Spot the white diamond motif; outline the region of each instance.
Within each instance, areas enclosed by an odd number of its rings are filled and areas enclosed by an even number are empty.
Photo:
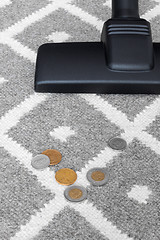
[[[46,38],[50,41],[57,42],[63,42],[67,41],[70,37],[70,35],[65,32],[55,32],[53,33]]]
[[[148,188],[147,186],[142,186],[134,185],[134,186],[130,192],[128,193],[128,197],[131,198],[135,199],[136,200],[140,203],[144,203],[147,204],[147,200],[149,199],[149,195],[152,193]]]
[[[71,127],[65,126],[61,126],[57,128],[55,128],[53,132],[50,132],[50,135],[56,139],[58,139],[62,142],[67,142],[67,138],[71,136],[76,134],[75,131],[70,128]]]
[[[5,78],[0,77],[0,84],[4,84],[3,83],[8,81],[4,79]]]

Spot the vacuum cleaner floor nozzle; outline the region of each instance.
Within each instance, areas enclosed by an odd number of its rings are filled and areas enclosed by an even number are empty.
[[[104,23],[100,42],[49,43],[43,45],[39,47],[37,58],[35,80],[35,91],[38,92],[63,93],[105,93],[128,94],[160,94],[160,43],[152,43],[152,40],[150,24],[146,20],[139,18],[138,5],[138,0],[131,1],[129,0],[112,0],[113,6],[113,17]]]
[[[160,44],[156,43],[154,45],[154,52],[155,64],[153,69],[149,71],[123,72],[110,70],[106,65],[103,42],[94,42],[92,43],[70,43],[44,44],[39,49],[37,60],[37,66],[35,86],[35,91],[38,92],[63,93],[115,93],[134,94],[145,93],[160,94]]]

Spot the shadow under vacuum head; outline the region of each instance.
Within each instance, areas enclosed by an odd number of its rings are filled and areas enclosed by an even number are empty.
[[[85,42],[63,43],[48,43],[41,46],[38,51],[36,67],[35,82],[35,91],[38,92],[63,93],[115,93],[136,94],[141,93],[156,94],[160,94],[160,43],[152,43],[152,39],[150,23],[139,17],[138,4],[138,0],[112,0],[112,18],[105,22],[103,28],[100,42]]]

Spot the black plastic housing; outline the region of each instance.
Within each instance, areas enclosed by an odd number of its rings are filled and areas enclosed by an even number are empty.
[[[105,46],[106,64],[109,68],[113,70],[126,71],[145,71],[153,69],[153,46],[152,42],[150,25],[147,21],[142,19],[130,20],[112,19],[107,21],[104,25],[102,33],[102,37],[101,39]]]
[[[123,93],[128,94],[141,93],[145,93],[160,94],[160,43],[154,43],[154,68],[149,71],[136,71],[132,72],[128,71],[114,71],[106,67],[106,61],[104,52],[105,50],[102,42],[94,42],[92,43],[67,43],[47,44],[43,45],[39,48],[37,62],[37,66],[35,86],[35,91],[38,92],[65,93]]]

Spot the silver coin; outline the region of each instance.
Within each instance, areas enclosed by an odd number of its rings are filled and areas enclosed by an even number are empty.
[[[101,186],[105,185],[108,181],[108,177],[107,172],[105,168],[92,168],[94,169],[90,169],[87,173],[87,178],[90,183],[95,186]],[[101,179],[102,176],[103,178],[102,180],[98,180]],[[101,174],[101,175],[99,174],[100,172]],[[100,179],[99,177],[100,175]]]
[[[109,147],[110,147],[115,150],[123,150],[127,147],[127,143],[126,142],[124,139],[117,137],[113,137],[115,138],[111,138],[108,143]]]
[[[49,157],[43,154],[40,154],[32,158],[31,163],[32,167],[33,167],[38,170],[42,170],[46,168],[50,165],[50,161]]]
[[[72,187],[68,187],[64,192],[64,195],[67,200],[74,202],[80,202],[86,199],[87,197],[87,192],[85,188],[81,186],[70,186]]]

